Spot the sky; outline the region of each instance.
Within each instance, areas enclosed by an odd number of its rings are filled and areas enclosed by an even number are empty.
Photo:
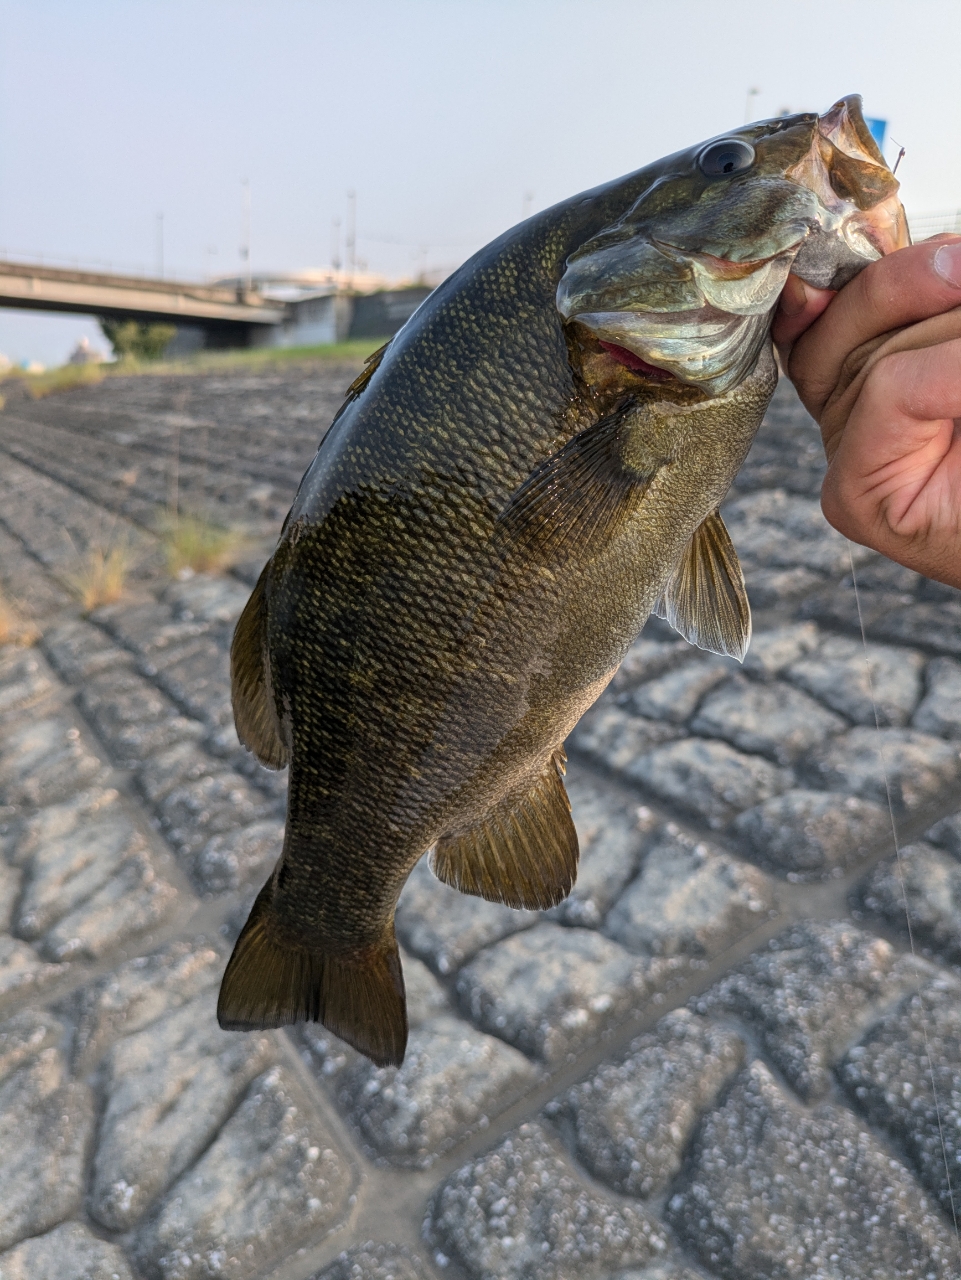
[[[196,279],[239,274],[245,183],[249,183],[251,264],[254,271],[328,266],[338,236],[343,257],[349,192],[356,192],[357,257],[373,271],[400,278],[451,267],[523,216],[699,140],[782,110],[823,110],[844,93],[861,92],[866,114],[889,120],[889,132],[907,151],[899,173],[906,207],[916,214],[961,208],[961,96],[957,76],[961,5],[955,0],[808,0],[470,0],[0,0],[0,255],[156,274],[162,249],[165,276]],[[82,334],[104,348],[95,320],[0,310],[0,352],[14,359],[61,363]]]

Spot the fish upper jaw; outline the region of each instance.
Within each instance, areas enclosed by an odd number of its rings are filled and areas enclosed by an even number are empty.
[[[797,254],[792,270],[803,280],[817,287],[839,289],[868,263],[911,243],[908,225],[898,193],[900,187],[864,122],[859,96],[852,95],[839,101],[820,119],[808,153],[784,175],[813,192],[817,196],[819,216]]]

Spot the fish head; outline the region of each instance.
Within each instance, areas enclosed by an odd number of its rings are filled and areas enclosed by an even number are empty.
[[[806,112],[751,124],[668,158],[648,170],[651,180],[624,215],[585,242],[568,258],[556,295],[561,316],[587,333],[619,362],[654,381],[676,380],[713,397],[731,390],[750,373],[766,340],[777,301],[791,270],[814,286],[838,289],[871,261],[910,242],[896,180],[865,124],[858,95],[839,100],[824,116]]]

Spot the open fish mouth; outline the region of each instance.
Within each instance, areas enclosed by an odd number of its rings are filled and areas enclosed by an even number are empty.
[[[583,327],[618,361],[642,373],[647,369],[701,389],[710,397],[726,393],[750,373],[764,344],[776,304],[790,271],[816,287],[838,289],[872,260],[911,243],[896,181],[864,122],[858,96],[841,99],[825,115],[804,114],[762,122],[675,156],[673,171],[660,175],[618,222],[592,238],[570,258],[556,294],[562,317]]]
[[[661,376],[654,381],[670,378],[720,392],[743,381],[757,360],[757,352],[769,325],[767,313],[746,316],[728,313],[711,305],[699,309],[676,313],[648,313],[642,319],[629,313],[594,313],[576,318],[590,329],[617,361],[642,373],[648,372],[626,359],[624,352],[633,355]]]

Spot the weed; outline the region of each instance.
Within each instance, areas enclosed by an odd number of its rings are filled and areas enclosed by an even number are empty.
[[[122,597],[131,565],[131,556],[126,542],[118,541],[108,545],[92,545],[82,558],[80,568],[65,575],[65,582],[77,597],[86,612],[100,605],[116,602]]]
[[[200,515],[179,513],[170,511],[163,523],[163,537],[169,573],[175,576],[186,570],[197,572],[214,572],[224,569],[235,561],[244,548],[246,539],[240,531],[219,526]]]
[[[35,627],[23,618],[13,603],[0,590],[0,646],[11,644],[30,645],[39,637]]]

